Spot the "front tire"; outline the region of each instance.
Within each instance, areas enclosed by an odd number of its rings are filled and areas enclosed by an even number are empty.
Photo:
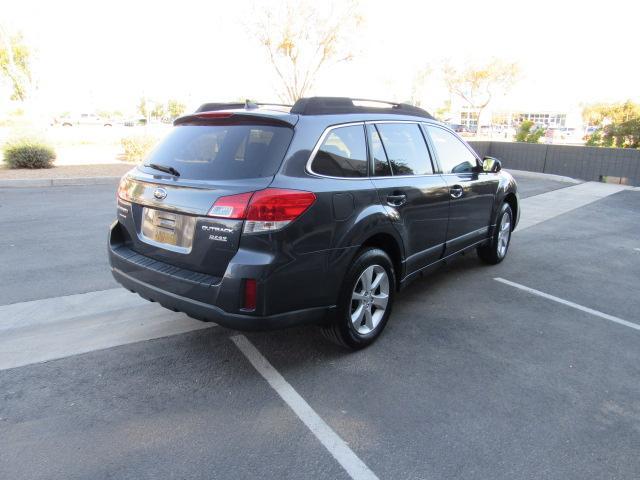
[[[393,265],[389,257],[383,250],[376,248],[367,248],[358,254],[348,271],[339,294],[339,299],[336,311],[328,325],[322,326],[321,331],[325,337],[337,344],[355,350],[362,349],[375,341],[384,329],[389,317],[395,294],[396,279]]]
[[[494,234],[487,245],[482,246],[477,249],[478,256],[485,262],[489,264],[498,264],[506,257],[510,243],[513,223],[513,214],[509,204],[504,203],[499,213]]]

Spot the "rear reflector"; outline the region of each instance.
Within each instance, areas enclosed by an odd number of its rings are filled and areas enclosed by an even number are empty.
[[[278,230],[284,227],[301,215],[315,202],[316,196],[311,192],[272,188],[268,188],[254,193],[246,193],[218,198],[208,214],[209,216],[226,218],[245,219],[244,233],[255,233]]]
[[[257,294],[257,283],[255,279],[245,279],[244,284],[244,293],[243,310],[255,310],[256,306]]]

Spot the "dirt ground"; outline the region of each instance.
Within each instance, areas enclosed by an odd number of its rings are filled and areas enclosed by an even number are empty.
[[[56,166],[49,169],[9,169],[4,165],[0,164],[0,179],[41,179],[64,178],[93,177],[116,177],[121,176],[135,165],[128,163],[112,163],[110,164],[72,165]]]

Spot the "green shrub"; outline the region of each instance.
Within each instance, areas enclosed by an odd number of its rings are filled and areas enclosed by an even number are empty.
[[[640,117],[617,123],[612,123],[598,129],[587,139],[586,146],[592,146],[607,147],[640,149]]]
[[[121,143],[123,147],[125,160],[131,162],[138,162],[145,158],[157,142],[157,138],[151,135],[145,134],[139,134],[122,138]]]
[[[43,140],[23,137],[11,140],[5,144],[4,151],[4,162],[12,169],[26,168],[31,169],[52,168],[56,155],[54,148]]]
[[[603,138],[602,137],[602,128],[595,130],[592,134],[588,136],[585,145],[588,146],[601,146]]]
[[[529,120],[524,120],[521,124],[517,131],[515,140],[518,142],[534,143],[538,143],[539,139],[544,135],[544,130],[540,128],[531,129],[534,127],[534,123]]]

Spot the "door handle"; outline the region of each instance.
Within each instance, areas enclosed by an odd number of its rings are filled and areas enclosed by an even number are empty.
[[[449,191],[452,198],[457,198],[455,199],[462,197],[464,190],[462,186],[458,185],[455,185],[451,187]]]
[[[393,206],[400,206],[407,202],[407,198],[406,194],[402,194],[398,193],[400,194],[395,194],[389,195],[386,197],[388,205]]]

